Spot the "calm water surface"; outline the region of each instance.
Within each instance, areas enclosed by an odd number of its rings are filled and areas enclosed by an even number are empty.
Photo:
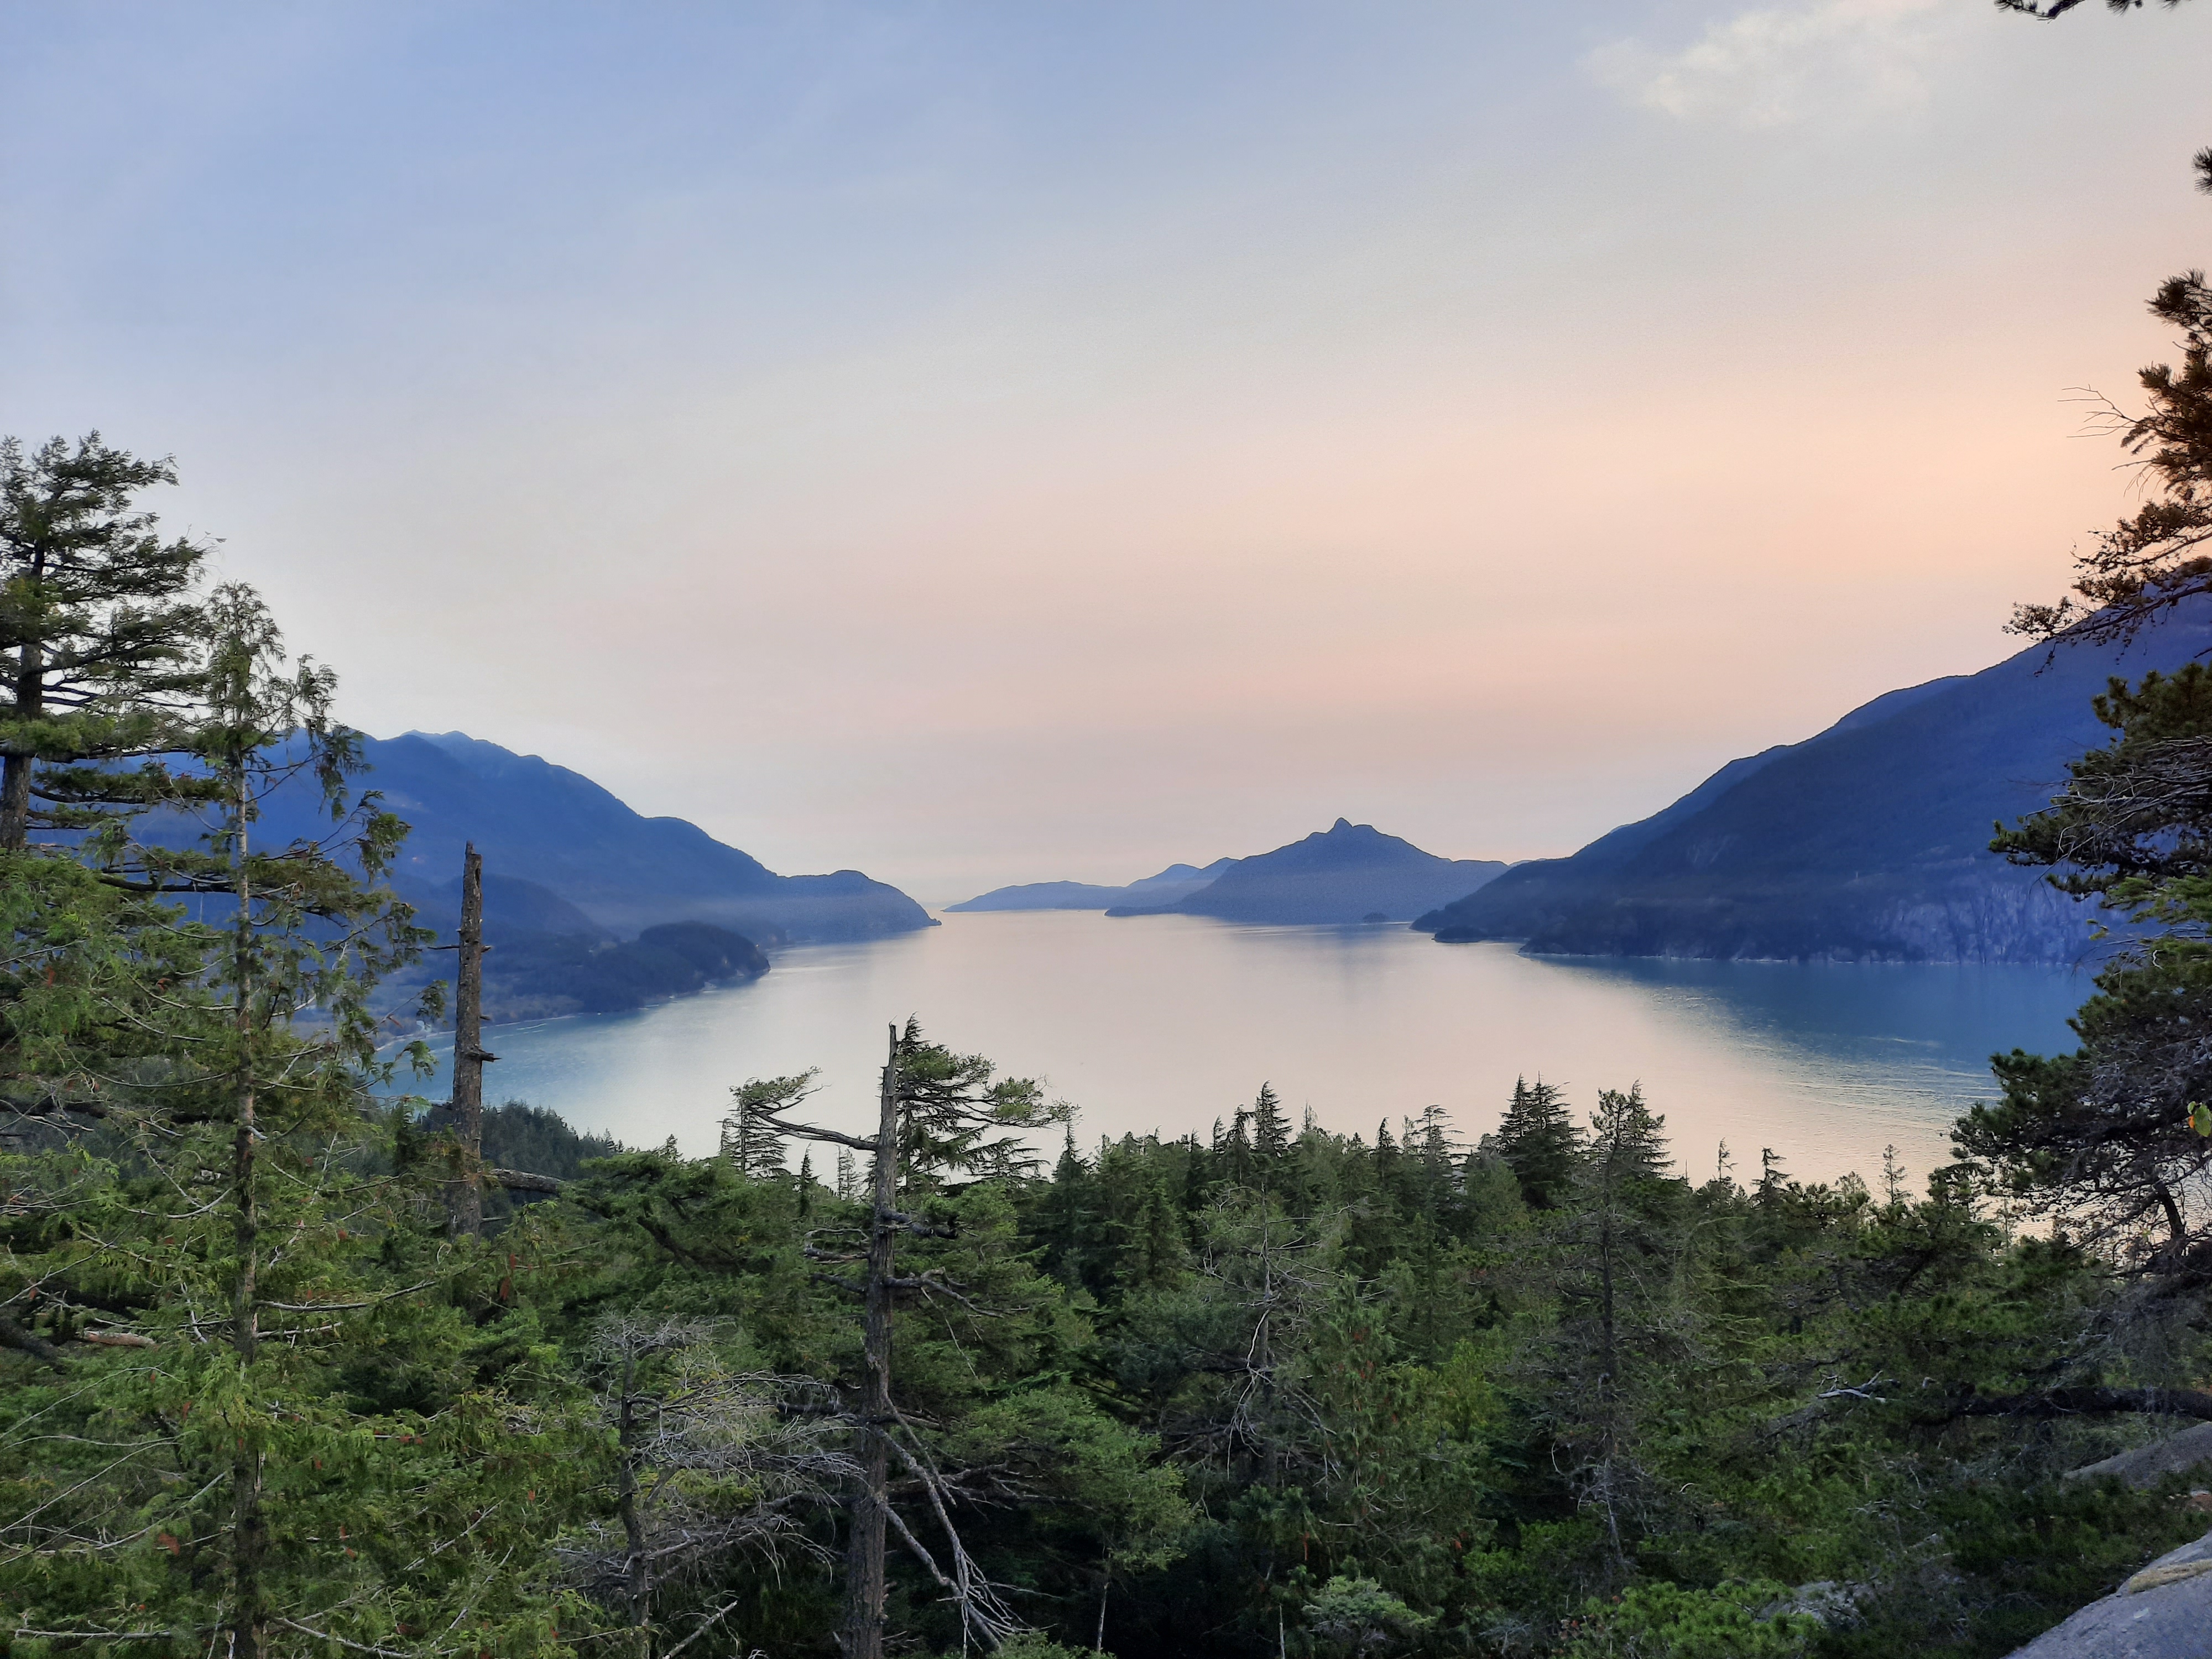
[[[1875,1170],[1893,1142],[1917,1180],[1947,1155],[1948,1126],[1965,1104],[1991,1094],[1985,1059],[1995,1049],[2071,1046],[2063,1021],[2088,992],[2087,977],[2061,968],[1808,965],[1520,957],[1509,945],[1441,946],[1401,927],[1254,927],[1180,916],[1109,920],[1093,912],[947,915],[941,927],[887,940],[787,950],[763,979],[625,1014],[493,1027],[487,1098],[527,1100],[636,1146],[674,1138],[693,1155],[713,1151],[731,1086],[750,1077],[821,1068],[817,1121],[853,1130],[872,1127],[872,1092],[890,1022],[916,1014],[931,1037],[1042,1079],[1079,1109],[1079,1137],[1208,1130],[1267,1082],[1328,1129],[1365,1133],[1437,1102],[1470,1138],[1492,1127],[1517,1075],[1559,1082],[1580,1110],[1602,1089],[1641,1081],[1690,1172],[1703,1178],[1725,1139],[1742,1174],[1768,1146],[1808,1178]],[[448,1089],[443,1073],[416,1089],[435,1098]]]

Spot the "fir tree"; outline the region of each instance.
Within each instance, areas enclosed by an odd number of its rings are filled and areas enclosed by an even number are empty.
[[[1288,1120],[1279,1099],[1269,1085],[1264,1081],[1249,1111],[1252,1155],[1261,1170],[1271,1170],[1287,1156],[1291,1141]]]
[[[1576,1271],[1565,1289],[1563,1335],[1575,1384],[1559,1397],[1560,1433],[1576,1454],[1575,1478],[1583,1500],[1601,1519],[1616,1571],[1627,1568],[1631,1529],[1651,1497],[1650,1470],[1636,1442],[1639,1400],[1650,1393],[1656,1346],[1670,1336],[1661,1307],[1669,1288],[1670,1244],[1686,1199],[1686,1183],[1671,1177],[1663,1120],[1650,1111],[1637,1085],[1626,1091],[1602,1091],[1591,1121],[1589,1141],[1574,1172],[1571,1228]]]
[[[176,482],[169,462],[143,462],[106,445],[94,432],[71,447],[57,437],[28,454],[15,438],[0,441],[0,851],[22,849],[33,829],[86,830],[118,812],[127,816],[203,786],[168,763],[189,745],[192,717],[200,704],[201,619],[192,591],[208,550],[187,539],[162,540],[152,515],[134,509],[134,497],[154,483]]]
[[[1561,1091],[1540,1079],[1533,1086],[1519,1079],[1497,1135],[1498,1152],[1513,1169],[1520,1182],[1524,1202],[1535,1210],[1555,1209],[1565,1202],[1572,1184],[1579,1152],[1580,1134],[1571,1117]]]
[[[750,1079],[730,1091],[738,1109],[721,1121],[720,1155],[749,1180],[781,1180],[787,1176],[783,1136],[769,1121],[774,1115],[795,1109],[811,1094],[817,1073],[811,1070],[794,1076]]]
[[[1037,1231],[1045,1248],[1044,1266],[1062,1283],[1074,1287],[1085,1284],[1097,1244],[1094,1206],[1097,1198],[1092,1170],[1081,1157],[1070,1130],[1065,1136],[1062,1151],[1041,1208],[1042,1218]]]
[[[189,847],[108,848],[134,887],[220,896],[214,921],[164,920],[205,963],[195,976],[162,984],[134,1024],[136,1052],[109,1049],[98,1025],[82,1030],[80,1075],[94,1080],[112,1163],[33,1161],[17,1188],[57,1205],[36,1265],[15,1255],[48,1309],[88,1300],[106,1310],[101,1346],[59,1350],[68,1412],[131,1429],[135,1449],[73,1476],[69,1502],[43,1512],[3,1595],[58,1630],[115,1630],[133,1601],[161,1603],[167,1627],[247,1659],[296,1638],[368,1644],[466,1612],[492,1641],[525,1651],[551,1626],[542,1585],[479,1583],[449,1540],[471,1533],[480,1548],[522,1550],[527,1513],[503,1482],[550,1451],[539,1430],[461,1410],[419,1382],[397,1401],[379,1379],[380,1355],[402,1351],[434,1370],[462,1339],[474,1255],[424,1272],[422,1238],[443,1239],[431,1193],[375,1176],[374,1083],[390,1079],[368,994],[379,975],[407,961],[425,937],[380,884],[403,827],[350,789],[356,740],[329,717],[331,677],[310,664],[288,667],[276,630],[251,592],[232,586],[211,596],[204,710],[193,741],[206,769],[206,836]],[[262,846],[253,830],[270,791],[319,785],[331,806],[331,842]],[[101,1364],[117,1348],[154,1350],[154,1365]],[[484,1463],[488,1440],[501,1444],[501,1469]],[[453,1300],[424,1296],[445,1280]]]

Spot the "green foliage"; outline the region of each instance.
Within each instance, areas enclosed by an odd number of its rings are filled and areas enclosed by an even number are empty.
[[[1435,1624],[1435,1615],[1418,1613],[1372,1578],[1332,1577],[1303,1611],[1315,1653],[1346,1659],[1364,1659],[1396,1650]]]
[[[194,795],[198,781],[173,763],[190,745],[201,686],[203,623],[193,591],[207,549],[188,539],[162,540],[153,516],[136,509],[134,498],[153,484],[176,482],[168,462],[143,462],[106,446],[94,432],[71,447],[58,437],[28,453],[15,438],[0,439],[0,850],[21,850],[33,829],[82,832],[141,813],[159,801]]]
[[[1559,1088],[1539,1080],[1534,1086],[1519,1079],[1496,1138],[1497,1151],[1518,1179],[1523,1200],[1532,1208],[1545,1210],[1557,1208],[1564,1200],[1576,1166],[1579,1137]]]
[[[1999,835],[1992,845],[2016,863],[2053,868],[2052,884],[2102,903],[2161,933],[2119,953],[2096,977],[2097,992],[2071,1021],[2081,1045],[2074,1054],[2046,1057],[2017,1052],[1994,1060],[2002,1100],[1976,1110],[1960,1127],[1961,1152],[1986,1164],[2004,1190],[2038,1212],[2054,1214],[2160,1276],[2197,1273],[2212,1246],[2203,1190],[2212,1157],[2195,1107],[2212,1089],[2212,1070],[2199,1034],[2212,1009],[2212,673],[2192,663],[2173,675],[2148,674],[2133,688],[2117,679],[2097,703],[2098,716],[2118,734],[2111,744],[2074,762],[2068,787],[2048,810]]]
[[[1618,1600],[1588,1603],[1564,1651],[1571,1659],[1796,1659],[1825,1628],[1820,1620],[1801,1613],[1763,1611],[1788,1596],[1784,1586],[1770,1583],[1729,1583],[1705,1590],[1658,1582],[1632,1586]]]
[[[1068,1647],[1032,1631],[1018,1635],[995,1650],[1001,1659],[1083,1659],[1091,1650]]]

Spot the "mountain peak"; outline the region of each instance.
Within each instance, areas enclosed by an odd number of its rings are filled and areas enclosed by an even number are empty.
[[[1375,828],[1339,817],[1328,830],[1231,864],[1207,885],[1171,903],[1115,908],[1109,914],[1135,915],[1173,912],[1255,923],[1325,924],[1356,922],[1378,915],[1401,920],[1422,913],[1421,895],[1431,893],[1468,894],[1504,870],[1502,861],[1445,860]]]

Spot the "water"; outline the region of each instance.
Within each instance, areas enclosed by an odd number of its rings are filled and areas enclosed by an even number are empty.
[[[1553,1080],[1584,1109],[1600,1089],[1641,1081],[1690,1174],[1704,1178],[1725,1139],[1743,1173],[1771,1146],[1802,1177],[1875,1172],[1891,1143],[1917,1179],[1948,1157],[1948,1127],[1968,1103],[1992,1093],[1985,1060],[1993,1050],[2070,1047],[2064,1020],[2089,991],[2086,977],[2062,968],[1864,966],[1522,957],[1508,945],[1441,946],[1401,927],[1252,927],[1182,916],[1109,920],[1092,912],[948,915],[938,929],[866,944],[792,948],[763,979],[640,1011],[491,1028],[488,1099],[524,1099],[636,1146],[674,1139],[692,1155],[713,1151],[732,1084],[819,1066],[814,1120],[853,1132],[872,1128],[874,1082],[890,1022],[916,1014],[933,1039],[994,1057],[1011,1074],[1037,1076],[1079,1108],[1078,1137],[1210,1130],[1269,1080],[1291,1106],[1334,1130],[1366,1134],[1435,1102],[1471,1137],[1492,1128],[1517,1075]],[[416,1088],[436,1098],[449,1087],[443,1073]]]

